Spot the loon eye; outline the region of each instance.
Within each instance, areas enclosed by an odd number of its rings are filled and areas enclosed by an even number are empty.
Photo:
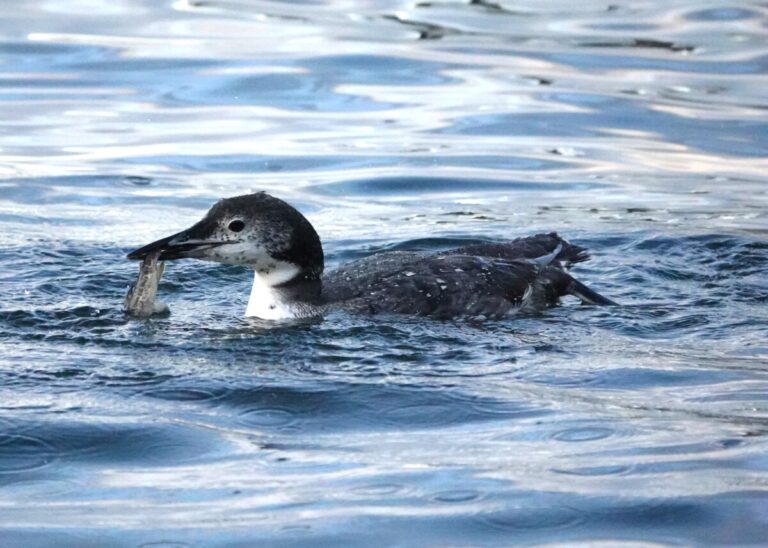
[[[233,220],[235,221],[230,222],[228,226],[229,230],[230,230],[234,232],[238,232],[242,231],[245,227],[245,223],[241,220]]]

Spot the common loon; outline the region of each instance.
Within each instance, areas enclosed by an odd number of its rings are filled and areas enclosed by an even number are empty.
[[[214,204],[202,220],[186,230],[151,243],[128,254],[129,259],[143,259],[149,254],[158,252],[160,261],[189,258],[246,266],[255,270],[254,281],[245,316],[273,320],[315,316],[332,309],[344,309],[358,314],[397,313],[445,318],[460,317],[503,318],[522,308],[552,306],[562,295],[574,295],[586,303],[604,305],[616,304],[574,279],[565,269],[590,257],[585,249],[569,243],[554,233],[533,235],[498,244],[477,244],[432,254],[403,251],[382,252],[344,265],[324,275],[324,256],[319,236],[308,220],[290,204],[263,192],[222,199]]]

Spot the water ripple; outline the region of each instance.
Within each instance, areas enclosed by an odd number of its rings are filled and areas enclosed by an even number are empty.
[[[370,2],[198,0],[119,3],[52,0],[15,6],[0,21],[0,281],[0,526],[8,546],[128,545],[132,546],[373,545],[487,545],[500,544],[642,546],[763,543],[768,534],[766,320],[768,252],[765,95],[767,10],[761,3],[644,3],[467,1]],[[242,318],[252,277],[244,268],[189,261],[169,263],[159,289],[172,314],[139,322],[127,319],[119,308],[127,285],[136,278],[136,265],[123,258],[129,250],[193,224],[218,197],[266,189],[296,205],[317,226],[329,267],[383,250],[433,251],[555,230],[591,251],[592,260],[573,266],[574,275],[622,304],[607,310],[564,299],[557,308],[492,322],[330,314],[324,319],[279,326]]]

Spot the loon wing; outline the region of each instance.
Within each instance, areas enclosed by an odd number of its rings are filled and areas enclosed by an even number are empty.
[[[531,236],[518,238],[503,243],[495,244],[488,243],[474,244],[445,252],[444,254],[457,254],[474,255],[512,260],[517,259],[535,259],[545,257],[557,251],[553,259],[563,263],[567,266],[588,260],[590,255],[585,248],[573,244],[560,237],[556,232],[545,234],[539,234]]]
[[[379,269],[379,276],[370,278],[371,283],[364,287],[347,288],[346,292],[330,287],[330,295],[349,295],[338,304],[343,308],[357,313],[403,313],[446,318],[461,316],[497,318],[507,315],[511,310],[523,306],[535,292],[545,301],[556,300],[566,289],[570,276],[557,268],[541,267],[534,262],[526,260],[510,260],[464,255],[435,255],[424,257],[418,256],[399,265],[398,269],[385,272]],[[544,272],[548,276],[540,278]],[[542,292],[542,287],[549,291]]]
[[[477,244],[431,255],[416,252],[398,251],[379,253],[347,264],[323,276],[323,302],[359,313],[397,313],[423,315],[446,318],[460,316],[498,318],[508,315],[512,310],[523,307],[537,308],[554,305],[561,296],[572,294],[586,303],[605,305],[615,303],[591,290],[570,276],[562,267],[588,259],[587,251],[564,240],[554,233],[521,238],[500,244]]]

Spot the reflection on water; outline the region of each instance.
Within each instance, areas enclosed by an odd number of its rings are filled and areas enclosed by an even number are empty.
[[[0,250],[3,290],[0,300],[0,525],[8,545],[231,546],[261,542],[296,545],[575,543],[759,544],[768,538],[767,489],[768,361],[765,272],[768,267],[766,82],[768,12],[762,3],[643,2],[639,3],[440,1],[119,1],[54,0],[21,3],[0,19]],[[384,249],[435,249],[555,229],[593,251],[593,260],[577,267],[577,275],[625,305],[611,310],[565,304],[544,314],[485,324],[339,316],[277,328],[241,318],[251,278],[239,268],[187,262],[171,265],[160,287],[173,315],[145,322],[127,322],[118,308],[136,267],[123,259],[126,250],[193,223],[215,198],[266,189],[296,204],[319,229],[331,266]]]

